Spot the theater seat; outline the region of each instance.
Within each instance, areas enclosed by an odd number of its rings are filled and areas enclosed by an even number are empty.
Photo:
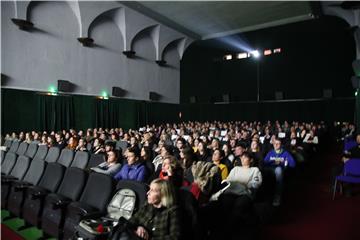
[[[76,167],[81,169],[85,169],[86,165],[87,166],[89,159],[89,153],[87,152],[77,151],[79,152],[76,152],[73,162],[71,163],[71,167]]]
[[[48,152],[48,147],[45,145],[39,145],[38,149],[34,157],[34,159],[37,158],[39,159],[44,160]]]
[[[46,234],[54,236],[60,236],[65,214],[65,211],[67,207],[71,202],[78,201],[81,194],[86,183],[87,178],[87,174],[84,170],[74,167],[70,167],[66,172],[64,178],[58,191],[55,195],[55,193],[49,194],[46,198],[44,206],[44,210],[41,219],[42,224],[42,228]],[[72,184],[76,181],[76,185]]]
[[[21,142],[16,152],[16,153],[18,156],[25,155],[25,151],[26,152],[28,147],[28,143],[24,142]]]
[[[1,181],[1,207],[4,208],[6,207],[7,200],[10,188],[11,185],[13,181],[17,180],[21,180],[24,178],[25,174],[28,169],[30,165],[30,160],[28,157],[24,156],[19,156],[15,165],[10,174],[6,176],[2,176]]]
[[[62,165],[55,163],[48,163],[43,175],[38,185],[34,185],[30,186],[25,184],[18,184],[20,185],[15,184],[11,191],[8,201],[8,209],[11,214],[18,216],[22,216],[22,207],[24,200],[26,204],[26,198],[41,198],[46,194],[50,192],[55,192],[59,186],[63,176],[65,169]],[[25,185],[25,187],[21,186]]]
[[[106,158],[105,160],[105,155],[103,154],[92,154],[90,157],[90,159],[86,168],[90,169],[91,168],[97,166],[101,163],[105,162]]]
[[[1,174],[4,175],[9,175],[14,166],[15,166],[17,157],[15,153],[11,152],[8,152],[5,157],[3,162],[1,166]]]
[[[56,192],[63,178],[64,174],[66,168],[58,163],[49,163],[46,168],[45,172],[38,185],[29,187],[27,191],[23,208],[23,213],[22,215],[26,223],[29,223],[33,225],[38,226],[38,219],[40,216],[40,212],[42,209],[43,202],[46,196],[51,193]]]
[[[66,167],[66,168],[69,167],[73,160],[74,156],[74,151],[70,149],[66,149],[66,148],[62,150],[60,156],[57,161],[57,163],[58,163]]]
[[[53,147],[49,148],[49,149],[45,158],[45,161],[49,163],[53,163],[57,161],[59,157],[60,153],[60,149],[57,147]]]
[[[11,147],[10,147],[8,152],[16,153],[17,150],[20,144],[20,143],[18,140],[14,140],[11,145]]]
[[[105,215],[106,211],[106,208],[114,189],[114,182],[111,176],[99,173],[91,173],[88,180],[84,190],[79,201],[77,202],[72,202],[67,208],[64,227],[63,228],[63,235],[64,239],[68,239],[73,236],[75,232],[75,228],[83,217],[85,217],[88,215],[96,213],[100,214]]]
[[[38,149],[38,144],[34,143],[33,143],[29,144],[29,145],[25,154],[25,156],[29,157],[29,158],[33,159]]]

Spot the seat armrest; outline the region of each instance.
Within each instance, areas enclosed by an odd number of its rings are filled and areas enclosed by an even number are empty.
[[[69,204],[73,201],[72,200],[68,198],[61,195],[55,194],[49,194],[47,197],[47,201],[51,204],[53,209],[64,208]]]
[[[32,186],[34,186],[31,183],[18,181],[14,181],[13,183],[15,191],[23,191]]]
[[[10,176],[2,176],[1,179],[1,183],[11,183],[19,179],[16,179],[18,178],[8,175]]]
[[[72,202],[68,207],[68,211],[73,212],[81,216],[86,216],[90,214],[98,213],[101,212],[97,209],[86,204],[79,202]]]
[[[28,189],[30,195],[33,200],[35,199],[42,198],[47,194],[49,193],[49,191],[41,187],[35,186],[29,187],[29,191]]]

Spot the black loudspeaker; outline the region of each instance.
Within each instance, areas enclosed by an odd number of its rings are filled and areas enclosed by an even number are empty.
[[[154,101],[158,101],[160,99],[160,95],[158,93],[154,92],[149,92],[149,100]]]
[[[230,94],[224,94],[222,95],[223,101],[224,102],[225,102],[229,103],[230,101]]]
[[[57,88],[59,92],[70,92],[71,90],[71,83],[67,80],[58,80],[58,88]]]
[[[123,89],[119,87],[115,87],[115,85],[112,89],[112,96],[119,97],[123,97],[126,93],[127,92]]]
[[[190,99],[190,103],[196,103],[197,99],[196,101],[196,96],[191,96]]]
[[[360,77],[354,76],[350,78],[352,79],[351,80],[353,88],[356,89],[360,88]]]
[[[275,94],[275,100],[283,100],[283,92],[279,91],[276,91]]]
[[[332,90],[333,89],[323,89],[323,98],[332,98],[333,95]]]
[[[354,60],[352,64],[353,70],[355,74],[355,76],[360,77],[360,59],[356,59],[358,60]]]

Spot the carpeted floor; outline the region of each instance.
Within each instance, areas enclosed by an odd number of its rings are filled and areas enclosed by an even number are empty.
[[[315,239],[338,240],[349,240],[360,239],[360,195],[359,188],[355,186],[353,190],[353,197],[348,197],[338,194],[335,200],[331,200],[331,195],[329,188],[331,169],[335,162],[339,161],[341,157],[341,150],[339,146],[325,148],[311,160],[312,162],[307,165],[304,171],[299,173],[291,188],[287,192],[284,204],[275,214],[272,223],[262,227],[261,230],[260,239],[292,240]]]

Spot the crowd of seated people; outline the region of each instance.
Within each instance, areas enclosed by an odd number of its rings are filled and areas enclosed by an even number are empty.
[[[273,180],[274,187],[269,204],[275,207],[282,205],[282,197],[288,169],[293,169],[302,164],[316,151],[322,136],[328,129],[324,123],[281,122],[248,122],[244,121],[224,122],[215,121],[202,123],[198,122],[185,122],[176,124],[148,125],[137,130],[117,128],[108,129],[98,128],[77,131],[73,129],[56,132],[26,132],[7,134],[3,139],[10,140],[33,142],[50,147],[54,146],[62,149],[66,148],[76,151],[86,151],[92,154],[102,154],[106,156],[106,161],[88,170],[110,175],[116,180],[132,180],[149,184],[155,179],[162,179],[170,182],[176,191],[182,189],[188,191],[196,200],[199,208],[214,210],[214,206],[227,211],[229,215],[222,215],[224,221],[216,226],[226,227],[224,235],[232,239],[231,230],[238,221],[247,222],[243,217],[250,214],[249,210],[263,184]],[[201,225],[202,236],[211,234],[213,223]],[[137,228],[136,232],[138,236],[147,239],[149,235],[146,229]],[[152,196],[158,190],[153,187],[148,194]],[[206,219],[207,213],[203,210],[198,212],[204,216],[200,219]],[[214,194],[218,194],[216,200],[211,199]],[[155,201],[159,202],[159,196]],[[266,177],[270,174],[272,178]],[[212,205],[211,209],[206,207]]]

